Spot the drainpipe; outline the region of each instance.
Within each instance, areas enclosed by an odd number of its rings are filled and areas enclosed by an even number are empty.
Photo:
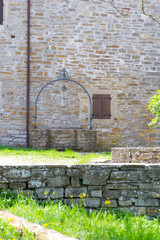
[[[26,96],[27,96],[26,99],[27,110],[26,117],[26,143],[28,149],[30,144],[29,133],[29,109],[30,105],[29,107],[30,97],[30,0],[28,0],[27,3],[27,87],[26,91],[27,89]]]

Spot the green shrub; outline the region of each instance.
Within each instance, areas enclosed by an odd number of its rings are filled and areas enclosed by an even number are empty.
[[[155,116],[149,124],[149,126],[154,126],[152,127],[156,128],[160,126],[160,90],[157,90],[157,94],[155,94],[149,99],[149,103],[148,108],[150,109],[151,113],[153,113]]]

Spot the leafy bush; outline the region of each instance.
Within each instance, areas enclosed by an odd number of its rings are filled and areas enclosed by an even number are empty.
[[[156,128],[160,126],[160,90],[157,90],[157,93],[152,96],[149,100],[149,103],[148,108],[150,109],[151,113],[155,114],[155,116],[149,124],[149,126],[154,126],[152,127]]]

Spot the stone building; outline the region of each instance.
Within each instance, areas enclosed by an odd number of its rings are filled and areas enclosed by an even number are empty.
[[[32,146],[35,138],[39,145],[45,136],[49,142],[52,137],[52,148],[55,140],[57,149],[66,147],[79,148],[76,144],[87,145],[85,141],[94,142],[95,146],[91,146],[91,150],[105,150],[115,146],[158,146],[160,142],[159,131],[148,127],[151,117],[147,105],[148,100],[160,87],[160,28],[158,22],[154,21],[148,16],[143,14],[140,0],[122,0],[116,1],[106,0],[20,0],[0,0],[0,144],[16,146],[26,146],[26,139]],[[64,80],[54,82],[46,87],[40,94],[37,105],[37,128],[35,131],[35,103],[37,95],[44,85],[58,78],[64,65],[72,82]],[[145,2],[145,12],[156,16],[160,15],[160,2],[155,0]],[[93,113],[92,130],[90,130],[90,109]],[[75,142],[71,145],[67,145],[73,137]],[[93,107],[91,106],[86,90],[91,98]]]

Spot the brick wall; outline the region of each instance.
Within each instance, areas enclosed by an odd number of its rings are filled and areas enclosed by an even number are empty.
[[[134,164],[129,165],[125,164],[105,164],[103,165],[85,165],[63,166],[44,165],[42,166],[0,166],[0,175],[1,183],[0,187],[4,187],[14,190],[16,194],[18,189],[23,189],[23,194],[27,196],[34,194],[39,199],[45,199],[49,198],[52,200],[61,200],[68,205],[72,202],[78,203],[83,200],[84,207],[96,209],[104,208],[109,206],[112,209],[126,210],[134,213],[149,214],[152,216],[156,216],[160,207],[160,165]],[[110,201],[109,205],[105,205],[105,200]],[[86,197],[81,198],[82,194],[86,195]]]
[[[141,13],[141,1],[121,0],[115,3],[118,8],[123,8],[126,15],[122,16],[111,6],[110,1],[79,1],[71,0],[67,1],[49,0],[34,0],[31,5],[31,69],[30,129],[34,129],[34,113],[35,99],[39,91],[45,83],[57,79],[62,68],[65,64],[71,78],[83,84],[91,95],[95,93],[111,94],[112,100],[111,120],[95,120],[94,125],[97,129],[97,148],[102,151],[115,146],[157,146],[160,142],[159,130],[152,129],[147,126],[151,118],[147,105],[148,98],[152,96],[160,86],[160,50],[159,46],[160,30],[157,23]],[[2,87],[2,98],[0,124],[0,144],[15,145],[25,145],[26,105],[26,52],[27,8],[25,0],[4,0],[5,6],[5,17],[4,26],[0,26],[0,80]],[[86,95],[76,84],[66,83],[67,93],[62,93],[63,82],[47,87],[40,97],[38,108],[38,127],[51,129],[55,127],[80,127],[89,128],[88,100]],[[160,4],[157,0],[145,3],[146,11],[158,15]]]

